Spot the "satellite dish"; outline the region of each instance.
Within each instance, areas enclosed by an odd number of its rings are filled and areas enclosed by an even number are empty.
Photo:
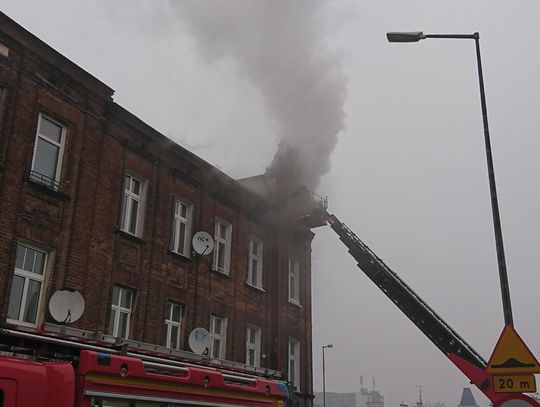
[[[208,233],[203,231],[198,231],[200,232],[195,233],[192,239],[192,246],[196,253],[203,255],[209,254],[213,251],[214,243],[212,236]]]
[[[198,327],[193,329],[190,334],[188,340],[189,345],[192,351],[197,354],[201,355],[207,352],[210,346],[210,341],[211,341],[209,332],[204,328]]]
[[[49,301],[49,311],[52,317],[58,322],[67,324],[76,322],[83,314],[85,307],[85,303],[81,294],[77,291],[63,290],[59,290],[52,295]]]

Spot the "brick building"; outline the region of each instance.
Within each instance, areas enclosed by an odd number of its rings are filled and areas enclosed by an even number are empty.
[[[311,294],[311,229],[322,224],[316,216],[299,216],[287,203],[299,200],[301,195],[275,195],[276,191],[258,188],[269,181],[260,176],[238,182],[145,124],[113,101],[113,91],[0,12],[0,312],[2,321],[35,327],[44,322],[54,322],[47,307],[50,296],[58,290],[77,290],[85,300],[85,313],[72,326],[180,349],[188,349],[188,334],[196,327],[205,327],[211,334],[210,356],[283,371],[297,387],[301,407],[312,405]],[[215,246],[211,255],[198,255],[191,248],[191,238],[196,231],[205,231],[214,236]]]

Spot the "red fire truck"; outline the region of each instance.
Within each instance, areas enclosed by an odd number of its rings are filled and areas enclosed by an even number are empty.
[[[44,324],[39,330],[7,325],[0,330],[0,407],[128,407],[217,406],[284,407],[292,402],[287,382],[272,377],[281,373],[230,362],[213,360],[184,351],[178,351],[139,342],[114,338],[109,336],[52,324]]]

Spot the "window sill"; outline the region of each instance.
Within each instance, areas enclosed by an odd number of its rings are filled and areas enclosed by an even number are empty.
[[[194,260],[193,259],[184,255],[171,250],[168,250],[168,254],[173,258],[180,261],[190,263]]]
[[[226,278],[230,277],[230,272],[227,273],[223,271],[219,270],[212,265],[210,270],[217,274],[223,277],[227,277]]]
[[[36,323],[31,323],[13,319],[9,318],[6,318],[6,323],[16,326],[18,328],[20,327],[25,328],[23,327],[32,328],[37,328],[38,324]]]
[[[118,228],[117,228],[115,232],[120,236],[123,238],[127,239],[140,244],[145,244],[146,242],[145,240],[135,235],[129,233]]]
[[[244,281],[244,284],[251,289],[255,290],[262,293],[266,293],[266,291],[261,287],[260,287],[253,285],[246,281]]]
[[[28,177],[27,180],[28,185],[34,189],[41,192],[53,197],[59,199],[66,201],[70,200],[70,196],[66,193],[56,189],[50,187],[49,185],[41,183],[32,179]]]
[[[291,300],[289,297],[288,302],[291,304],[299,308],[303,308],[302,307],[299,302],[298,300],[292,299]]]

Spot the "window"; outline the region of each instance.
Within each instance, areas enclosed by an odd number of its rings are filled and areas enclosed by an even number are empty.
[[[176,349],[180,349],[180,340],[181,326],[183,310],[181,305],[171,302],[167,302],[167,313],[165,321],[166,337],[165,346],[171,348]]]
[[[262,277],[263,255],[263,243],[256,238],[253,237],[249,239],[248,248],[248,272],[247,283],[255,287],[262,288]]]
[[[9,47],[2,43],[0,43],[0,56],[7,57],[9,57],[9,51],[10,51]]]
[[[172,239],[172,251],[185,256],[189,257],[190,242],[191,236],[191,228],[192,206],[180,200],[176,200],[174,204],[173,232]]]
[[[300,391],[300,346],[299,342],[295,339],[290,338],[289,341],[289,355],[288,359],[289,361],[288,372],[289,382],[295,386],[296,391]]]
[[[126,175],[124,182],[124,193],[122,211],[121,230],[134,235],[141,237],[143,228],[144,199],[144,192],[145,186],[142,181],[130,175]]]
[[[225,359],[225,346],[227,323],[227,318],[222,318],[211,314],[210,321],[210,336],[211,340],[210,353],[210,357],[218,359]]]
[[[260,367],[261,339],[261,329],[255,326],[248,325],[246,328],[246,364],[251,366]]]
[[[16,261],[8,308],[8,319],[25,325],[36,326],[40,309],[41,298],[47,262],[47,253],[34,247],[21,243],[17,245]]]
[[[45,116],[40,114],[38,122],[38,128],[34,150],[34,154],[30,179],[45,185],[56,190],[59,188],[59,182],[61,169],[61,165],[65,139],[65,127]]]
[[[130,319],[133,301],[133,290],[114,285],[113,290],[113,299],[111,308],[111,312],[109,330],[109,334],[116,337],[125,338],[129,338]]]
[[[298,260],[290,258],[289,261],[289,301],[296,304],[299,304],[299,285],[300,265]]]
[[[215,225],[215,243],[213,263],[213,269],[225,274],[229,274],[230,263],[231,241],[232,228],[231,224],[221,219],[217,219]]]

